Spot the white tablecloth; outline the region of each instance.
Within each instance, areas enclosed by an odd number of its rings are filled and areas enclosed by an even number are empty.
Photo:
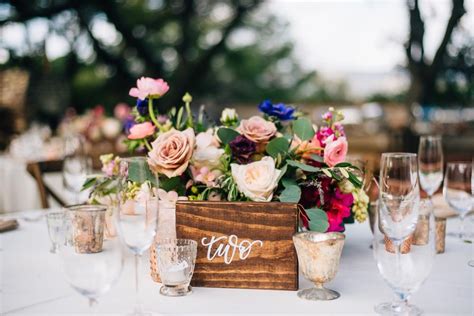
[[[390,300],[393,295],[378,273],[369,245],[371,241],[371,234],[367,223],[348,225],[346,233],[347,237],[338,274],[327,286],[340,292],[341,296],[338,300],[323,302],[311,302],[300,299],[291,291],[246,290],[205,288],[196,288],[191,296],[176,298],[167,298],[159,295],[159,284],[154,283],[149,276],[148,258],[143,260],[141,269],[143,298],[146,309],[156,313],[182,315],[187,314],[204,314],[227,315],[232,313],[241,314],[284,314],[288,315],[301,314],[340,314],[363,315],[373,314],[373,307],[378,303]],[[67,285],[59,268],[58,257],[48,252],[50,246],[45,222],[43,218],[36,222],[21,221],[19,230],[0,234],[1,308],[2,315],[62,315],[79,314],[86,315],[90,313],[86,299],[82,297]],[[437,256],[432,273],[427,281],[413,297],[412,302],[421,308],[429,315],[472,315],[474,300],[473,288],[474,278],[474,268],[467,266],[467,261],[474,258],[473,246],[447,236],[446,253]],[[99,299],[98,313],[111,315],[124,314],[132,309],[134,300],[133,261],[129,254],[120,279],[110,292]],[[448,230],[455,230],[457,226],[457,219],[448,220]],[[310,283],[301,277],[300,288],[310,287]]]

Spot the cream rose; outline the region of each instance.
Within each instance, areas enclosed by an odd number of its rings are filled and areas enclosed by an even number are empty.
[[[170,178],[172,177],[179,176],[185,171],[193,154],[195,143],[195,136],[192,128],[189,128],[183,131],[171,130],[158,136],[156,140],[152,144],[152,149],[148,154],[148,161],[151,169],[156,172],[165,175]]]
[[[275,163],[272,157],[267,156],[261,160],[245,165],[231,164],[231,170],[233,178],[237,185],[240,192],[241,192],[247,197],[254,201],[260,202],[271,201],[274,189],[277,187],[279,175],[282,171],[275,168]]]
[[[262,143],[267,142],[277,133],[277,129],[274,123],[267,121],[261,117],[257,116],[254,116],[247,120],[242,120],[238,129],[239,132],[244,135],[248,139],[257,143]]]
[[[224,149],[219,148],[219,143],[213,134],[211,129],[210,131],[199,133],[196,137],[196,148],[193,155],[193,165],[198,168],[207,167],[211,169],[216,168],[220,165],[220,158],[224,153]]]

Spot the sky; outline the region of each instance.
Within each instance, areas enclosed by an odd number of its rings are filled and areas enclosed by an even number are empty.
[[[289,30],[296,43],[296,54],[299,58],[304,59],[304,66],[310,69],[318,69],[324,72],[388,72],[404,62],[403,44],[408,33],[408,12],[405,0],[335,0],[331,1],[307,0],[270,0],[267,5],[268,9],[287,20],[289,24]],[[451,5],[451,0],[420,1],[423,16],[426,24],[425,42],[427,58],[432,57],[440,41],[450,15]],[[465,5],[467,12],[462,21],[462,26],[467,29],[474,30],[474,0],[465,0]]]

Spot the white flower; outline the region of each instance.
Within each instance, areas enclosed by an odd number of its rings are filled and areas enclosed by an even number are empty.
[[[225,108],[222,112],[220,120],[223,124],[234,122],[238,120],[238,115],[235,109],[231,108]]]
[[[224,153],[224,149],[218,148],[219,144],[212,132],[212,130],[208,130],[210,131],[199,133],[196,137],[196,148],[193,155],[193,160],[192,164],[198,168],[207,167],[210,169],[217,168],[220,164],[220,158]]]
[[[245,165],[231,164],[231,170],[233,178],[237,185],[240,192],[241,192],[247,197],[254,201],[267,202],[272,200],[274,190],[278,184],[278,180],[281,170],[275,169],[275,163],[272,157],[267,156],[261,160]]]

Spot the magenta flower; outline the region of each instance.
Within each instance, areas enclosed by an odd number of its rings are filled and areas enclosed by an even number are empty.
[[[142,77],[137,80],[136,87],[130,89],[129,94],[131,96],[136,97],[142,100],[148,97],[157,98],[162,96],[169,90],[169,86],[167,82],[162,79],[155,79],[147,77]]]
[[[323,148],[326,146],[325,142],[326,140],[329,136],[334,135],[334,131],[329,127],[321,127],[318,131],[316,135],[316,136],[320,143]]]

